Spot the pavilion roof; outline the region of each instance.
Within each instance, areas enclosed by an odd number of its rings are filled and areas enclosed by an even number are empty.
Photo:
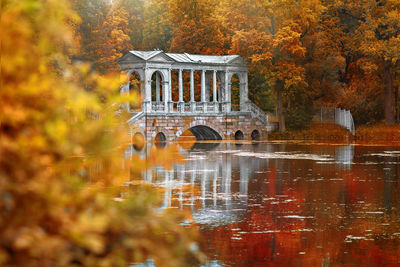
[[[148,51],[143,51],[133,50],[128,52],[145,61],[149,60],[161,54],[166,56],[173,61],[180,63],[190,63],[197,64],[195,63],[212,64],[228,64],[238,58],[242,58],[238,55],[203,55],[184,53],[166,53],[160,50]]]

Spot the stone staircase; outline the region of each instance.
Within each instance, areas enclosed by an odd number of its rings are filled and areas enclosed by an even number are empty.
[[[132,124],[141,119],[146,114],[142,111],[140,112],[135,113],[137,114],[133,113],[132,112],[133,116],[127,121],[127,123]]]
[[[247,104],[247,108],[248,110],[251,114],[252,118],[255,118],[261,122],[265,125],[269,125],[268,113],[264,111],[252,102],[248,100]]]

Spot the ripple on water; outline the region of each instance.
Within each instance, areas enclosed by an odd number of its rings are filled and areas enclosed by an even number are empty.
[[[281,153],[271,152],[273,153],[268,152],[264,153],[250,152],[237,152],[239,153],[234,153],[235,156],[244,157],[254,157],[264,159],[284,159],[303,160],[324,161],[331,161],[333,160],[332,156],[328,155],[307,154],[305,153]]]

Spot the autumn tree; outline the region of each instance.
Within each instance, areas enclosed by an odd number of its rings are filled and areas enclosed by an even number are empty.
[[[75,37],[79,42],[79,50],[76,56],[80,59],[87,61],[96,62],[98,59],[98,55],[97,53],[99,45],[99,34],[97,30],[102,26],[105,20],[110,8],[109,1],[105,0],[72,0],[72,7],[79,16],[81,21],[76,25]]]
[[[249,67],[249,98],[259,106],[265,110],[274,111],[274,97],[271,88],[266,78],[266,66],[262,63],[258,64],[252,60],[252,55],[257,55],[261,58],[268,58],[270,54],[268,47],[270,42],[270,37],[266,32],[266,25],[267,21],[260,1],[254,0],[247,1],[233,0],[234,1],[221,0],[216,8],[214,17],[220,33],[221,43],[225,49],[224,54],[237,54],[243,57]]]
[[[126,32],[130,39],[130,44],[134,49],[138,50],[142,49],[143,45],[143,40],[144,36],[143,35],[145,19],[145,3],[148,1],[140,0],[114,0],[113,5],[115,9],[125,9],[127,17],[124,18],[128,21],[128,29]],[[156,18],[152,18],[153,20]]]
[[[308,85],[306,77],[306,70],[304,64],[307,52],[307,48],[304,43],[305,37],[315,33],[315,27],[318,23],[321,7],[319,1],[303,1],[279,0],[273,0],[269,1],[257,1],[253,5],[263,12],[258,16],[262,18],[257,20],[253,28],[245,28],[235,32],[232,38],[232,42],[231,51],[240,54],[246,52],[252,64],[258,67],[263,73],[276,95],[279,124],[280,131],[285,131],[286,127],[285,120],[285,109],[293,106],[292,100],[299,100],[299,96],[303,99],[308,99],[307,93]],[[305,105],[304,101],[299,105]]]
[[[187,1],[177,0],[168,0],[168,8],[170,25],[172,26],[172,34],[170,51],[177,52],[185,52],[199,54],[223,54],[224,48],[220,41],[222,39],[214,20],[213,16],[216,5],[216,1],[206,0],[191,0]]]
[[[120,70],[117,61],[121,56],[132,48],[129,35],[130,31],[129,28],[128,13],[122,5],[118,5],[116,1],[111,8],[110,12],[107,15],[102,25],[96,29],[99,39],[100,44],[97,51],[99,58],[96,64],[102,72],[115,71]]]
[[[156,264],[167,266],[184,266],[196,264],[199,255],[196,244],[191,241],[194,232],[177,226],[183,217],[172,212],[156,212],[157,196],[151,193],[155,189],[144,186],[130,189],[124,201],[118,202],[113,200],[122,190],[121,184],[127,180],[120,168],[119,146],[123,144],[127,131],[114,115],[115,107],[131,98],[117,95],[115,90],[120,84],[119,77],[100,76],[90,71],[90,66],[84,64],[72,65],[65,53],[73,46],[74,39],[69,25],[79,24],[79,18],[71,9],[68,1],[32,0],[10,0],[2,3],[0,26],[2,30],[2,61],[0,75],[0,192],[2,199],[0,203],[0,266],[127,266],[133,262],[142,262],[152,257]],[[173,147],[160,152],[154,151],[150,162],[163,164],[173,153]],[[133,162],[132,170],[141,168],[142,162]],[[98,171],[96,175],[90,176],[90,170],[94,165]],[[89,86],[90,91],[83,89],[82,85]]]
[[[393,67],[399,59],[400,51],[400,37],[399,33],[400,25],[400,4],[398,1],[390,0],[365,1],[364,7],[364,11],[362,15],[359,19],[359,26],[357,30],[357,40],[360,44],[360,50],[370,57],[376,60],[379,65],[384,78],[385,120],[387,124],[393,124],[394,120]]]
[[[172,35],[172,27],[169,20],[168,7],[168,2],[165,0],[156,1],[152,0],[146,2],[144,6],[144,17],[143,40],[143,48],[146,50],[160,49],[164,51],[169,51]]]
[[[392,82],[395,72],[396,56],[397,52],[393,45],[396,39],[396,20],[394,14],[398,13],[398,7],[390,1],[359,1],[355,2],[331,1],[324,1],[325,11],[322,17],[323,34],[331,36],[325,40],[337,47],[343,59],[343,68],[339,70],[339,78],[333,83],[338,90],[334,104],[339,105],[351,110],[356,122],[360,124],[377,121],[385,117],[387,122],[393,121],[393,86]],[[385,38],[381,36],[387,30]]]

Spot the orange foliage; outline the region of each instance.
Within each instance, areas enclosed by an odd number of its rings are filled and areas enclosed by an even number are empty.
[[[121,183],[130,179],[121,171],[121,151],[117,148],[126,142],[127,133],[125,113],[116,118],[115,112],[118,105],[130,101],[132,97],[120,96],[116,90],[120,85],[120,76],[102,76],[91,72],[89,64],[75,64],[68,56],[73,49],[73,32],[70,25],[78,25],[79,19],[70,6],[70,1],[56,0],[10,0],[2,3],[0,27],[2,31],[0,110],[0,253],[0,266],[123,266],[153,258],[157,264],[173,266],[196,264],[201,254],[193,245],[194,231],[182,228],[177,224],[185,217],[171,212],[160,213],[153,210],[159,203],[157,195],[149,187],[141,186],[132,189],[132,193],[121,202],[113,201],[120,190]],[[171,153],[175,153],[177,149],[171,148],[161,152],[155,151],[150,161],[154,164],[172,165]],[[147,166],[140,166],[143,171]]]

